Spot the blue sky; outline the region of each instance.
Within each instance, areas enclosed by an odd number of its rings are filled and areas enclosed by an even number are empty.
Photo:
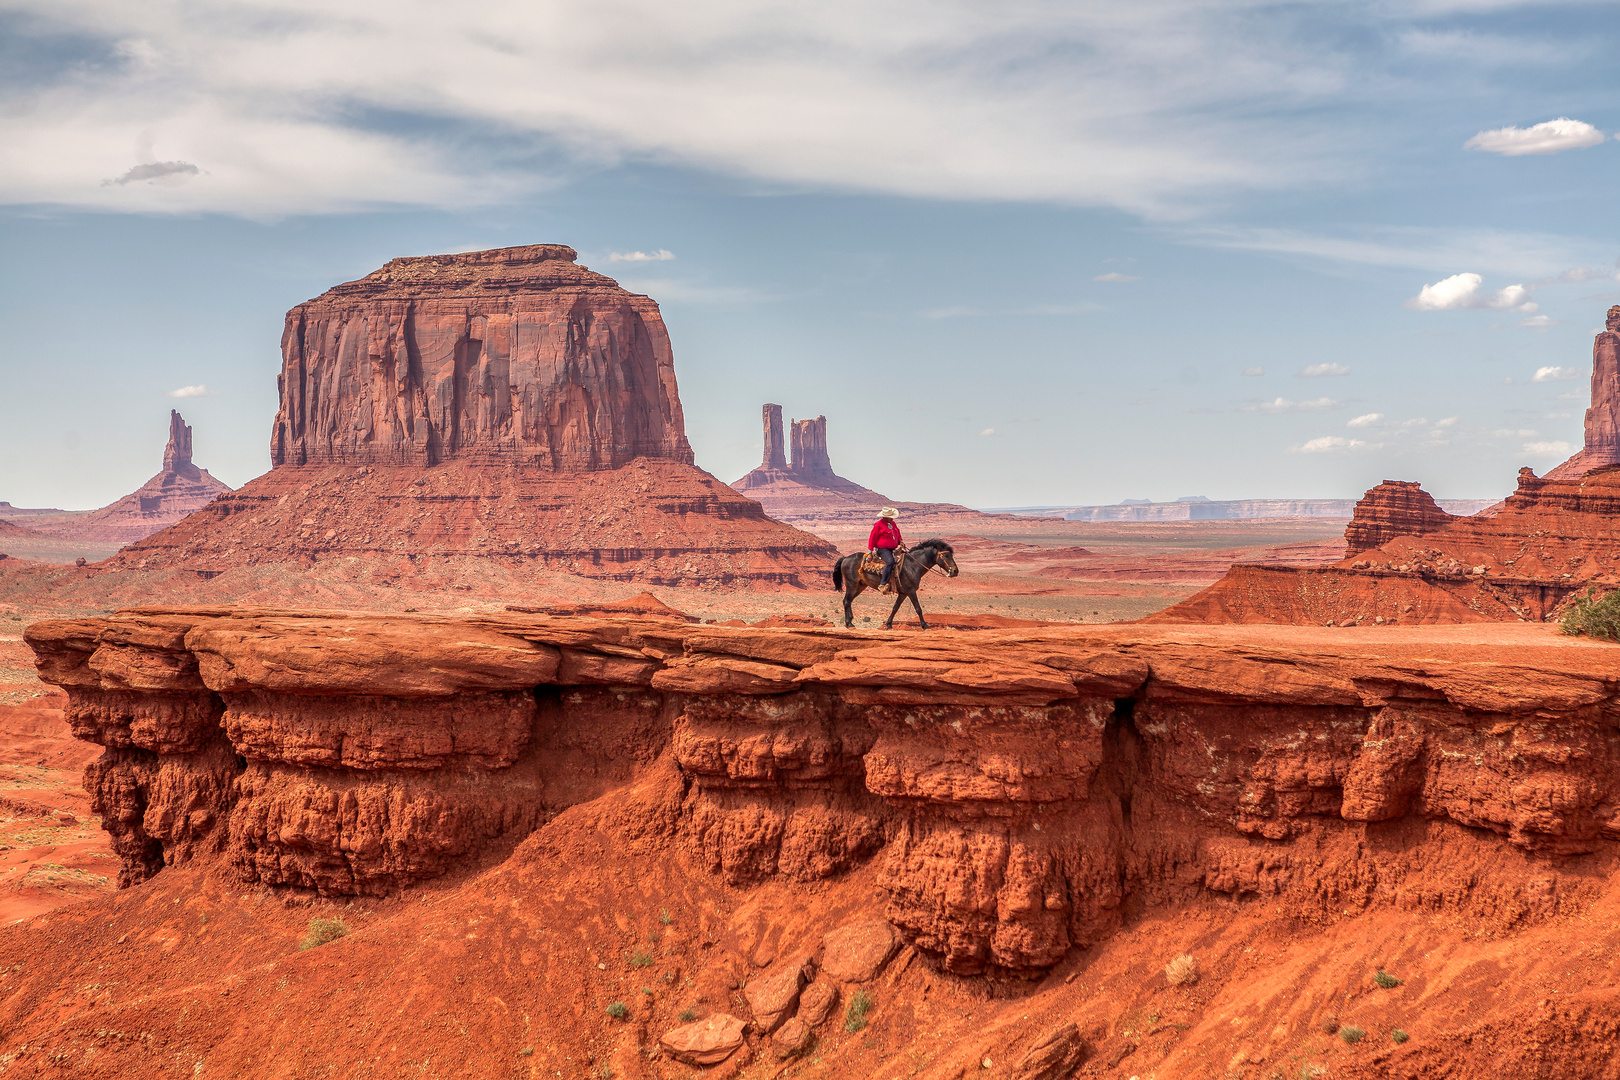
[[[1153,0],[1114,4],[396,3],[272,0],[256,4],[0,0],[0,386],[0,500],[79,508],[109,503],[157,471],[170,406],[194,424],[198,462],[235,486],[266,470],[284,310],[395,256],[544,242],[572,244],[583,262],[660,301],[670,328],[690,437],[702,466],[730,481],[757,463],[759,404],[774,400],[791,416],[827,415],[834,467],[894,497],[996,506],[1182,497],[1351,497],[1384,478],[1419,479],[1439,497],[1500,496],[1525,463],[1543,472],[1579,445],[1593,334],[1620,293],[1620,10],[1614,3],[1263,3]]]

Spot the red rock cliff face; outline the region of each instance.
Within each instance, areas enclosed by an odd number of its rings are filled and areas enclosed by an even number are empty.
[[[576,264],[574,250],[560,245],[536,245],[465,254],[396,259],[367,277],[339,286],[289,311],[282,343],[281,403],[272,434],[272,464],[325,465],[433,464],[453,458],[530,462],[560,470],[612,469],[639,457],[692,463],[676,387],[672,350],[656,303]]]
[[[1617,858],[1620,738],[1606,718],[1620,703],[1610,647],[1505,626],[1478,638],[1298,630],[1289,645],[1265,634],[1120,627],[935,637],[695,626],[671,620],[495,616],[464,619],[153,610],[35,624],[26,631],[44,678],[67,688],[75,733],[108,748],[85,780],[132,883],[194,859],[224,859],[244,882],[309,886],[334,895],[390,893],[511,845],[559,810],[621,788],[635,793],[620,815],[636,835],[674,846],[727,882],[821,881],[873,866],[891,924],[949,971],[1040,971],[1117,931],[1127,905],[1181,902],[1203,892],[1264,899],[1305,915],[1391,904],[1511,923],[1579,912]]]
[[[1455,520],[1454,516],[1441,509],[1417,482],[1387,480],[1367,491],[1354,508],[1352,520],[1345,533],[1347,555],[1353,555],[1381,545],[1399,536],[1415,535],[1432,531]]]

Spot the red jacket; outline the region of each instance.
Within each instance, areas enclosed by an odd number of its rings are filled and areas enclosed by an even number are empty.
[[[903,542],[900,532],[894,521],[888,518],[880,518],[874,525],[869,536],[868,548],[898,548]]]

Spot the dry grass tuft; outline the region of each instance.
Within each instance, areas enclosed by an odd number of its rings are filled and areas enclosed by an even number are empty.
[[[1195,958],[1191,953],[1180,955],[1168,963],[1164,969],[1167,982],[1170,986],[1193,985],[1198,981],[1199,976]]]

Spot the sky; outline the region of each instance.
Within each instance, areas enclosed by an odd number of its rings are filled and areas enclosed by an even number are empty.
[[[554,242],[663,308],[696,462],[728,482],[760,463],[760,404],[775,401],[790,418],[826,415],[834,469],[895,498],[991,507],[1109,503],[1128,498],[1352,498],[1384,478],[1418,480],[1438,498],[1499,498],[1522,464],[1543,472],[1580,447],[1593,337],[1620,296],[1620,4],[1466,0],[1268,3],[1227,0],[957,3],[549,2],[0,0],[0,501],[78,509],[111,503],[158,471],[171,407],[193,424],[196,462],[235,487],[266,471],[285,310],[399,256]]]

